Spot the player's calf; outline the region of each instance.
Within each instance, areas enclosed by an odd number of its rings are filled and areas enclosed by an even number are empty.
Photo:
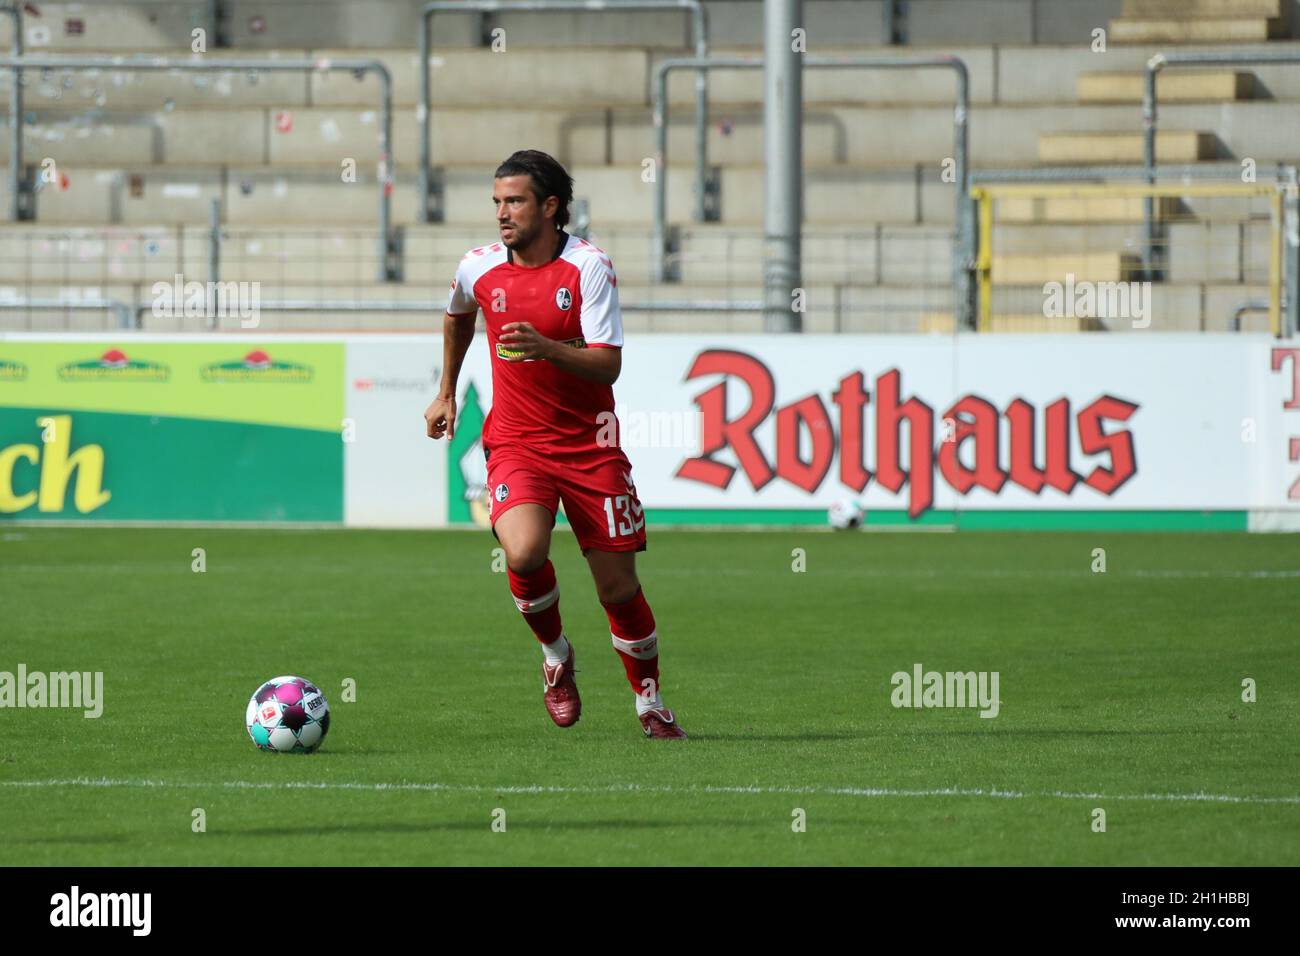
[[[602,602],[610,622],[612,643],[624,665],[627,678],[635,695],[637,716],[647,737],[665,739],[683,739],[687,736],[677,723],[672,711],[664,706],[660,691],[659,642],[654,616],[639,586],[632,600],[621,603]]]

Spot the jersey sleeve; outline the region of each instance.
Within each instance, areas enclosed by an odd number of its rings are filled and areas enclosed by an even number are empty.
[[[581,282],[582,302],[580,318],[584,341],[588,347],[623,347],[623,329],[616,277],[610,260],[602,255],[590,255],[581,269]]]
[[[459,315],[476,314],[479,307],[474,295],[473,282],[467,266],[470,257],[465,257],[459,265],[451,284],[448,304],[446,310],[450,315]]]

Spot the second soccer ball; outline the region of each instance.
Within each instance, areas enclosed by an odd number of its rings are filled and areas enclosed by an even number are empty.
[[[832,527],[838,530],[848,530],[858,528],[864,521],[865,513],[861,506],[855,501],[847,499],[833,503],[827,513],[827,520]]]

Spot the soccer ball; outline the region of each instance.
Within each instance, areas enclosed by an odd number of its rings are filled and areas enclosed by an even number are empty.
[[[282,753],[312,753],[321,745],[330,725],[329,704],[319,688],[304,678],[293,676],[280,676],[264,683],[249,700],[246,711],[246,729],[258,749]]]
[[[827,513],[827,520],[832,527],[838,530],[848,530],[858,528],[864,520],[864,511],[856,501],[850,500],[840,500],[831,505]]]

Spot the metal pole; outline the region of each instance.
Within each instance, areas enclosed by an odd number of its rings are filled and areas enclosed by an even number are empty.
[[[708,112],[708,70],[701,69],[696,72],[696,105],[695,120],[696,154],[695,217],[696,222],[703,222],[711,218],[707,200],[708,181],[707,134]],[[695,39],[695,57],[707,58],[709,54],[707,12],[702,3],[695,3],[692,8]]]
[[[23,153],[24,93],[21,69],[15,68],[12,77],[11,112],[9,120],[10,144],[9,170],[10,190],[9,220],[16,223],[24,217],[24,209],[20,200],[20,193],[22,185]],[[0,6],[0,12],[11,17],[13,22],[13,35],[11,39],[11,57],[21,57],[23,53],[23,38],[22,9],[17,3],[11,6]]]
[[[386,68],[379,73],[383,106],[380,129],[378,176],[380,193],[379,217],[380,223],[380,281],[400,281],[402,277],[397,238],[393,231],[391,212],[391,198],[394,187],[394,159],[392,153],[392,87],[391,76]]]
[[[0,57],[0,67],[51,69],[98,69],[110,72],[116,71],[251,72],[316,72],[339,71],[360,74],[372,72],[379,76],[381,87],[380,163],[378,173],[378,188],[381,264],[380,281],[394,281],[399,277],[391,262],[393,252],[397,247],[396,239],[391,233],[391,197],[394,168],[391,151],[392,109],[391,75],[382,61],[361,59],[256,59],[242,58],[226,59],[212,58],[177,60],[160,57],[66,57],[48,56]]]
[[[1285,290],[1286,297],[1283,334],[1289,337],[1300,333],[1300,178],[1295,167],[1290,167],[1285,188],[1283,227],[1287,252],[1284,264]]]
[[[801,239],[803,195],[802,104],[802,55],[794,50],[793,31],[802,24],[802,0],[764,0],[764,194],[764,327],[766,332],[802,332],[802,308],[796,312],[794,304],[804,305],[805,297],[801,288]]]
[[[210,203],[210,222],[208,256],[208,283],[207,288],[211,297],[208,310],[208,327],[215,330],[219,323],[216,308],[216,285],[220,280],[220,251],[221,235],[220,222],[221,200],[215,197]]]
[[[1143,109],[1144,163],[1147,186],[1155,185],[1157,102],[1157,74],[1166,61],[1164,55],[1156,54],[1147,62],[1144,81]],[[1154,214],[1154,198],[1149,195],[1143,198],[1144,240],[1142,253],[1143,277],[1146,281],[1154,281],[1156,277],[1154,264],[1156,236]]]
[[[883,39],[885,44],[890,46],[897,45],[899,41],[897,26],[897,5],[896,0],[883,0]]]
[[[701,0],[516,0],[506,3],[501,0],[434,0],[421,7],[418,31],[419,51],[420,99],[416,114],[419,125],[418,215],[421,222],[439,221],[441,211],[432,208],[429,199],[432,179],[431,166],[431,53],[430,20],[436,12],[573,12],[657,10],[676,9],[691,11],[696,57],[707,57],[709,49],[707,10]],[[708,175],[707,144],[708,105],[706,69],[700,68],[696,81],[696,219],[703,222],[709,215],[706,200]]]
[[[976,326],[973,275],[977,246],[973,217],[973,200],[970,194],[969,143],[969,74],[964,62],[956,57],[948,57],[957,77],[957,99],[954,111],[954,155],[956,196],[955,221],[956,238],[953,251],[954,318],[956,326],[974,330]]]
[[[954,154],[957,222],[953,264],[956,311],[963,325],[973,329],[975,320],[974,285],[971,274],[977,252],[976,237],[969,193],[972,174],[969,168],[969,87],[967,66],[960,57],[949,55],[923,56],[847,56],[841,57],[802,55],[801,60],[804,68],[851,68],[874,69],[940,68],[953,70],[957,76],[957,93],[954,114]],[[763,61],[757,58],[717,57],[706,60],[685,58],[662,60],[656,68],[654,114],[655,118],[657,162],[655,188],[652,262],[656,281],[667,281],[665,262],[667,227],[667,167],[665,161],[667,149],[667,73],[676,69],[750,69],[763,67]]]
[[[671,59],[662,61],[655,70],[653,114],[656,142],[654,206],[655,215],[653,229],[652,274],[658,282],[667,281],[666,244],[667,236],[667,75],[674,69],[692,68],[700,72],[721,68],[761,68],[764,62],[758,58],[734,57],[717,57],[709,59]]]
[[[654,179],[655,183],[654,200],[654,219],[652,235],[652,276],[657,283],[665,281],[666,269],[665,256],[666,234],[666,187],[663,181],[667,174],[666,161],[667,133],[666,124],[667,70],[659,69],[656,73],[656,86],[652,119],[655,135]]]

